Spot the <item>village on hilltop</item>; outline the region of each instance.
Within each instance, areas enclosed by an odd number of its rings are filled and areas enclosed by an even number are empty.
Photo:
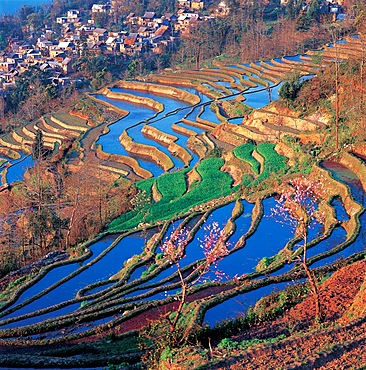
[[[35,32],[30,25],[28,31],[33,37],[29,40],[21,40],[17,38],[9,38],[7,48],[0,53],[0,88],[4,96],[16,86],[16,82],[20,75],[31,67],[35,67],[47,74],[53,85],[60,88],[78,81],[73,75],[75,61],[82,56],[89,55],[107,55],[136,57],[146,52],[152,52],[156,54],[162,54],[178,45],[180,39],[192,35],[196,27],[217,17],[223,17],[229,14],[230,9],[223,0],[216,7],[205,0],[178,0],[176,13],[157,14],[153,11],[148,11],[143,14],[131,13],[123,17],[124,21],[120,31],[114,31],[98,26],[100,17],[114,17],[119,5],[116,0],[100,4],[93,4],[90,10],[86,11],[75,9],[68,10],[66,15],[57,17],[56,22],[59,26],[59,31],[45,25],[40,33]],[[345,8],[340,3],[332,1],[324,1],[324,12],[332,13],[338,17],[344,16]],[[282,5],[286,4],[288,0],[281,0]],[[306,11],[308,5],[303,8]]]
[[[189,34],[199,22],[209,21],[215,14],[206,17],[200,13],[205,7],[205,1],[195,1],[179,0],[178,9],[176,14],[169,13],[159,16],[153,11],[148,11],[141,15],[131,13],[126,16],[123,24],[124,30],[116,32],[98,26],[95,20],[101,13],[112,16],[114,12],[114,3],[94,4],[88,13],[77,9],[70,9],[65,16],[57,17],[56,21],[60,26],[60,33],[46,26],[41,35],[35,35],[36,43],[32,44],[26,40],[10,39],[6,50],[0,53],[0,75],[1,87],[6,91],[14,87],[18,76],[31,67],[37,67],[43,72],[47,72],[53,83],[62,86],[76,81],[69,77],[74,71],[73,64],[79,57],[88,53],[94,55],[106,54],[136,56],[149,50],[159,55],[174,45],[178,42],[179,37]],[[222,1],[216,9],[216,16],[224,15],[229,10]]]

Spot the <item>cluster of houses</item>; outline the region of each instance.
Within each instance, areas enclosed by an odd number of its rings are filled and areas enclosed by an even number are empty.
[[[333,18],[334,21],[339,20],[344,20],[346,16],[346,12],[347,8],[343,0],[322,0],[319,4],[319,9],[320,13],[325,14],[330,14],[334,17]],[[306,1],[302,8],[303,11],[306,12],[310,9],[310,0]],[[288,4],[289,0],[280,0],[281,5],[285,5]]]
[[[37,41],[34,45],[24,40],[10,39],[6,51],[0,52],[0,88],[7,90],[15,86],[15,81],[21,73],[33,66],[49,74],[53,83],[60,86],[72,82],[73,65],[76,60],[86,53],[98,55],[102,53],[115,55],[122,54],[133,56],[149,51],[160,54],[172,47],[182,35],[189,34],[190,30],[199,23],[212,19],[212,16],[203,16],[199,13],[205,6],[203,1],[191,0],[183,1],[179,0],[179,8],[176,14],[169,13],[159,16],[154,12],[147,12],[143,15],[129,14],[125,19],[124,29],[119,32],[113,32],[105,28],[97,27],[94,20],[97,13],[106,13],[113,16],[114,4],[109,2],[102,4],[94,4],[89,14],[83,14],[81,10],[73,9],[68,11],[66,15],[57,17],[56,21],[60,29],[60,33],[50,29],[44,30],[42,34],[37,37]]]
[[[178,11],[174,14],[169,12],[159,17],[154,11],[149,11],[142,15],[131,13],[124,20],[123,30],[116,32],[97,26],[95,20],[100,12],[112,17],[118,4],[116,0],[100,4],[94,4],[89,12],[83,14],[81,10],[73,9],[68,11],[66,15],[57,17],[56,21],[59,26],[60,31],[45,29],[41,35],[36,35],[37,42],[32,44],[26,41],[11,39],[6,50],[0,53],[0,88],[4,91],[8,90],[15,86],[16,80],[21,73],[33,66],[47,73],[54,84],[58,86],[63,86],[74,81],[71,77],[73,72],[73,65],[76,60],[86,53],[98,55],[102,53],[106,54],[135,56],[148,51],[160,54],[173,47],[179,38],[190,34],[194,28],[202,22],[208,21],[214,17],[220,17],[228,14],[230,10],[224,0],[220,2],[212,13],[208,16],[202,16],[202,11],[207,5],[207,0],[178,0]],[[326,11],[338,15],[342,14],[342,0],[323,0]],[[281,3],[285,3],[289,0],[281,0]]]

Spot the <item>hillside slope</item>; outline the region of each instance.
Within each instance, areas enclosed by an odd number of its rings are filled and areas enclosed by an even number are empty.
[[[282,317],[270,322],[261,324],[243,332],[239,335],[223,341],[213,349],[211,360],[199,368],[204,369],[329,369],[360,369],[366,367],[366,317],[365,313],[366,301],[366,261],[363,260],[344,267],[335,273],[320,285],[321,304],[325,315],[325,321],[320,324],[314,324],[315,310],[313,297],[310,296],[284,313]]]

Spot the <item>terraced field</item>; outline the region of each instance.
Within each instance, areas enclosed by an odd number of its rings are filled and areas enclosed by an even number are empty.
[[[75,354],[63,360],[63,364],[78,366],[94,364],[96,356],[91,353],[80,358],[80,353],[87,350],[81,344],[107,338],[116,338],[130,342],[130,350],[109,359],[113,362],[138,360],[140,353],[136,345],[137,331],[150,321],[177,309],[180,288],[179,271],[164,258],[161,246],[174,230],[185,227],[189,230],[189,241],[180,264],[181,271],[188,285],[196,280],[195,271],[205,257],[201,245],[208,227],[215,221],[223,231],[230,251],[217,265],[226,277],[222,281],[210,279],[190,287],[184,311],[186,331],[206,324],[212,326],[245,310],[262,296],[306,277],[300,265],[294,262],[303,247],[293,228],[284,227],[275,217],[270,217],[276,204],[274,194],[280,193],[297,175],[295,154],[280,140],[285,135],[302,139],[311,137],[315,143],[324,139],[318,131],[327,126],[323,119],[305,118],[276,112],[268,103],[277,98],[278,90],[287,73],[296,70],[304,76],[314,75],[321,66],[311,63],[311,53],[305,55],[237,66],[225,66],[217,63],[217,69],[171,72],[147,77],[144,81],[132,82],[124,81],[92,96],[93,101],[118,113],[121,117],[112,122],[96,124],[66,112],[59,112],[46,117],[16,133],[2,137],[0,143],[3,149],[30,151],[36,129],[42,130],[47,145],[63,145],[65,140],[80,140],[84,155],[69,158],[69,166],[82,165],[88,155],[97,156],[101,161],[101,170],[135,180],[141,196],[139,206],[111,222],[106,232],[84,246],[86,255],[42,269],[40,274],[30,275],[17,284],[11,284],[3,295],[0,317],[0,345],[10,351],[0,359],[21,365],[24,357],[13,355],[20,347],[24,356],[36,354],[43,364],[51,364],[58,356],[56,349],[46,355],[36,346],[75,345]],[[326,219],[313,225],[308,236],[308,264],[317,276],[337,269],[340,257],[345,264],[364,258],[364,192],[366,188],[366,165],[359,151],[344,155],[331,162],[318,163],[309,156],[310,178],[315,182],[322,182],[327,190],[319,206],[327,215]],[[336,57],[345,58],[361,48],[356,38],[349,38],[346,43],[323,49],[323,64]],[[5,165],[10,159],[0,164],[0,171]]]
[[[198,159],[215,146],[213,139],[234,146],[248,139],[259,141],[275,141],[281,133],[288,135],[298,135],[304,131],[313,131],[325,125],[321,122],[304,122],[296,117],[286,117],[286,124],[279,120],[277,113],[262,110],[269,102],[276,99],[281,83],[288,73],[297,71],[304,76],[315,75],[317,70],[336,58],[345,59],[363,50],[358,38],[349,38],[344,42],[324,48],[321,52],[308,52],[307,54],[242,65],[229,66],[216,62],[216,68],[187,71],[169,72],[159,75],[145,77],[143,82],[122,82],[112,89],[106,89],[96,96],[99,104],[103,104],[125,117],[111,125],[109,133],[97,140],[103,131],[93,127],[106,125],[95,121],[95,117],[89,119],[72,111],[68,112],[64,110],[44,117],[39,121],[28,125],[21,129],[0,137],[0,149],[30,153],[37,130],[42,130],[45,145],[51,148],[67,145],[71,142],[80,139],[95,150],[95,142],[100,143],[107,152],[107,157],[100,149],[98,156],[109,162],[102,165],[103,170],[136,179],[136,175],[145,178],[173,168],[180,168],[197,163]],[[126,138],[130,136],[134,145],[128,145],[125,140],[121,145],[116,139],[124,132]],[[322,55],[322,65],[312,64],[312,55]],[[69,159],[71,164],[78,165],[81,158],[73,156]],[[90,143],[89,131],[99,132]],[[151,147],[139,148],[139,144],[154,146],[154,155],[151,154]],[[251,107],[259,110],[254,117],[249,114]],[[125,157],[137,156],[138,164]],[[207,136],[205,132],[210,132],[212,136]],[[112,158],[110,154],[119,155]]]

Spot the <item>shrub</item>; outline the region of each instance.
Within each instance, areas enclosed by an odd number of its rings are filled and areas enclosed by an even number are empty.
[[[18,285],[19,285],[26,280],[27,276],[23,276],[21,277],[10,283],[9,282],[8,288],[10,289]]]
[[[213,157],[214,158],[220,158],[222,155],[222,148],[217,148],[217,147],[208,151],[207,156],[209,158]]]
[[[151,264],[148,269],[147,272],[147,274],[149,274],[156,269],[157,265],[155,264]]]
[[[161,361],[165,361],[170,358],[172,358],[173,354],[169,346],[167,346],[162,352],[160,357]]]
[[[279,91],[279,97],[284,100],[288,102],[292,102],[295,100],[299,93],[302,86],[302,82],[300,80],[300,74],[297,70],[291,74],[287,76],[287,81],[284,82],[281,87]]]
[[[275,260],[276,256],[271,256],[273,257],[263,257],[259,262],[256,267],[256,271],[262,271],[264,270]]]
[[[236,342],[228,338],[223,338],[217,346],[218,348],[228,350],[226,351],[231,351],[239,348],[240,344],[239,342]]]
[[[157,261],[162,259],[164,255],[162,254],[164,253],[157,253],[155,257],[156,262]]]

